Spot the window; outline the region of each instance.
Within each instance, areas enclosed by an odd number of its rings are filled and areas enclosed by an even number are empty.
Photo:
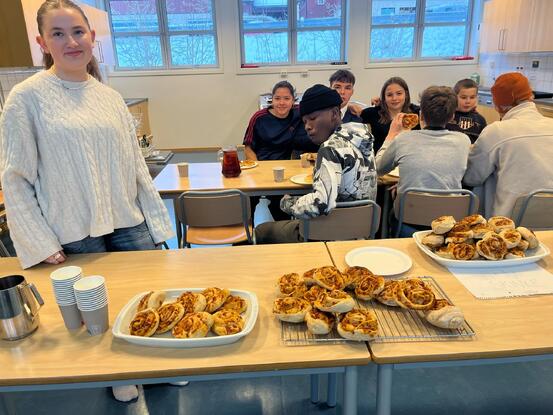
[[[241,51],[241,62],[243,66],[252,65],[288,65],[312,63],[328,63],[345,61],[345,6],[346,0],[238,0],[240,9]]]
[[[403,60],[448,58],[467,54],[470,34],[470,23],[473,4],[473,0],[372,0],[372,6],[369,60]]]
[[[213,0],[107,0],[118,69],[157,69],[199,67],[218,67],[217,39]]]

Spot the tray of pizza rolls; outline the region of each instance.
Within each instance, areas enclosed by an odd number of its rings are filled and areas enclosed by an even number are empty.
[[[240,290],[211,287],[207,288],[185,288],[143,292],[136,295],[125,305],[116,318],[112,331],[114,336],[134,344],[153,347],[186,348],[215,346],[233,343],[251,332],[257,319],[258,311],[258,303],[256,295],[252,292]]]
[[[274,316],[281,321],[281,342],[286,345],[304,345],[322,343],[341,343],[347,341],[368,341],[381,342],[441,340],[455,338],[469,338],[476,333],[465,319],[462,310],[453,304],[433,278],[427,277],[392,279],[376,275],[366,268],[358,266],[348,267],[342,272],[334,266],[327,266],[308,270],[302,274],[292,273],[281,276],[277,282],[273,311]]]
[[[539,241],[534,232],[524,227],[516,227],[513,220],[504,216],[495,216],[487,219],[478,214],[474,214],[458,221],[452,216],[442,216],[431,222],[432,230],[415,232],[413,238],[422,252],[437,262],[447,267],[470,268],[491,268],[516,266],[536,262],[550,254],[549,248]]]

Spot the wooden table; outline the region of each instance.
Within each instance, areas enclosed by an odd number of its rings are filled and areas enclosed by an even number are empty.
[[[409,255],[413,261],[413,268],[405,274],[411,276],[432,276],[439,284],[455,304],[462,308],[468,321],[474,329],[476,335],[473,340],[428,342],[382,343],[369,344],[374,363],[379,364],[378,377],[377,414],[390,414],[391,408],[392,369],[432,366],[479,364],[541,359],[553,359],[553,332],[549,318],[553,313],[553,296],[549,295],[492,300],[478,300],[445,268],[439,265],[420,251],[411,238],[372,241],[330,242],[327,246],[335,264],[340,268],[346,267],[345,254],[352,249],[363,246],[383,246],[397,249]],[[538,232],[539,240],[553,250],[553,231]],[[549,256],[538,263],[553,273],[553,258]]]
[[[312,186],[304,186],[296,184],[290,181],[291,177],[298,174],[312,173],[312,167],[302,168],[300,160],[279,160],[275,161],[258,161],[258,167],[243,170],[238,178],[225,178],[221,173],[221,163],[189,163],[189,177],[179,177],[177,164],[167,165],[153,181],[162,198],[171,199],[177,198],[182,192],[192,190],[214,190],[239,189],[251,196],[295,194],[304,194],[310,190]],[[272,167],[285,167],[285,180],[281,182],[274,182]]]
[[[331,264],[331,259],[323,243],[301,244],[132,252],[80,255],[70,256],[67,264],[81,266],[86,275],[99,274],[106,278],[108,291],[110,322],[112,326],[119,311],[133,296],[142,291],[175,288],[189,288],[215,286],[254,291],[259,301],[259,313],[256,325],[250,334],[233,344],[208,348],[174,349],[141,347],[114,338],[110,331],[98,336],[91,336],[83,329],[71,333],[66,329],[54,299],[48,273],[58,267],[41,265],[22,272],[15,258],[0,258],[1,275],[21,274],[36,285],[46,303],[40,311],[41,322],[38,331],[26,338],[15,342],[0,341],[0,391],[88,387],[141,383],[157,383],[180,379],[199,380],[228,378],[345,372],[346,392],[345,413],[353,414],[356,410],[356,366],[370,363],[370,355],[365,343],[352,343],[288,347],[280,343],[280,324],[271,314],[277,278],[286,273],[303,272],[309,268]]]

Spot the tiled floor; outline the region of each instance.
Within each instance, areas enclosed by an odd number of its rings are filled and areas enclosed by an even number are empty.
[[[114,401],[108,388],[95,389],[41,392],[24,392],[5,395],[8,410],[0,408],[0,414],[17,414],[140,415],[206,414],[227,415],[316,415],[331,415],[340,414],[342,410],[342,390],[338,391],[338,407],[329,409],[324,403],[311,404],[309,400],[309,376],[291,376],[241,380],[192,382],[186,387],[163,385],[143,386],[138,401],[127,404]],[[472,367],[397,370],[394,375],[392,411],[394,415],[553,415],[553,361]],[[372,365],[360,368],[358,385],[359,399],[358,414],[374,414],[376,402],[376,367]]]

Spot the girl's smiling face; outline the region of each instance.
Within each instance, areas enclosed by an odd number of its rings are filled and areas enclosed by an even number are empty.
[[[52,9],[45,14],[42,29],[42,35],[37,36],[37,41],[45,53],[49,53],[52,57],[54,62],[54,71],[60,78],[71,81],[79,81],[86,80],[88,76],[87,71],[87,66],[92,57],[92,51],[95,38],[95,32],[90,29],[87,23],[79,11],[71,8]]]

